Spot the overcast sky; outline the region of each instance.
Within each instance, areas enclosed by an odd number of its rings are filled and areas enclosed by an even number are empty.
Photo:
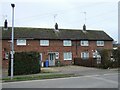
[[[2,0],[2,2],[0,5],[1,9],[0,18],[0,26],[3,26],[3,23],[6,18],[7,18],[8,22],[8,25],[11,26],[12,20],[11,22],[12,12],[11,3],[15,3],[15,27],[31,27],[50,28],[54,28],[54,23],[57,22],[59,26],[59,28],[70,29],[82,29],[83,24],[85,23],[87,27],[88,30],[103,30],[107,33],[116,41],[118,40],[118,1],[116,0],[74,0],[29,0],[29,2],[26,0],[27,1],[22,0],[16,1],[18,0],[11,0],[11,2],[8,0]],[[85,13],[83,12],[86,12],[86,20],[85,17]],[[55,15],[55,19],[54,17]]]

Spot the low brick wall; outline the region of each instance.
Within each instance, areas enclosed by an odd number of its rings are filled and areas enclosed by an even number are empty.
[[[61,66],[72,65],[74,63],[73,60],[65,60],[67,61],[63,60],[65,61],[59,61],[59,64],[57,60],[55,63],[56,66]]]
[[[8,69],[8,66],[9,60],[2,60],[2,69]]]

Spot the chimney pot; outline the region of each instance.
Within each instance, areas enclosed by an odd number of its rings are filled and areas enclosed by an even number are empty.
[[[58,24],[56,22],[55,27],[55,29],[58,30]]]
[[[7,18],[4,23],[4,29],[7,30],[8,26]]]
[[[84,23],[83,28],[83,30],[86,30],[86,25]]]

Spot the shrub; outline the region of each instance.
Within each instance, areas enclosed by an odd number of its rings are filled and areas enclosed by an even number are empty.
[[[113,50],[113,57],[115,61],[114,62],[115,65],[113,66],[117,67],[115,66],[120,67],[120,49],[116,49],[118,50]]]
[[[114,68],[118,67],[118,59],[119,55],[118,54],[118,49],[117,51],[111,50],[107,50],[105,49],[100,52],[101,58],[101,64],[98,66],[101,68],[107,69],[108,68]],[[112,56],[112,57],[111,58],[111,56]],[[112,58],[114,59],[111,59]]]
[[[107,69],[109,66],[110,62],[109,51],[105,49],[103,51],[102,49],[100,53],[101,57],[101,63],[99,67],[102,68]]]
[[[88,60],[84,60],[80,58],[74,58],[74,64],[77,65],[91,67],[104,68],[102,69],[113,68],[117,68],[119,66],[120,68],[120,49],[116,50],[112,50],[104,49],[102,50],[100,50],[99,53],[101,57],[101,63],[99,64],[97,64],[97,59],[89,58]],[[111,59],[112,57],[113,59],[114,60]]]
[[[89,67],[96,67],[97,66],[96,61],[95,59],[91,58],[87,59],[75,58],[74,59],[74,64],[77,65]]]
[[[20,75],[33,74],[41,72],[40,71],[40,66],[39,57],[39,53],[35,52],[16,52],[14,55],[14,65],[13,63],[14,67],[13,69],[14,71],[14,75]],[[9,62],[9,66],[8,75],[12,74],[11,73],[11,59]]]

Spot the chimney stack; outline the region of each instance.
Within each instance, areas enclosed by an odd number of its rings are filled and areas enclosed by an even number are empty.
[[[58,30],[58,24],[56,22],[55,26],[55,30]]]
[[[8,29],[8,25],[7,18],[4,23],[4,30],[7,30]]]
[[[84,23],[83,28],[84,32],[86,29],[86,25]]]

